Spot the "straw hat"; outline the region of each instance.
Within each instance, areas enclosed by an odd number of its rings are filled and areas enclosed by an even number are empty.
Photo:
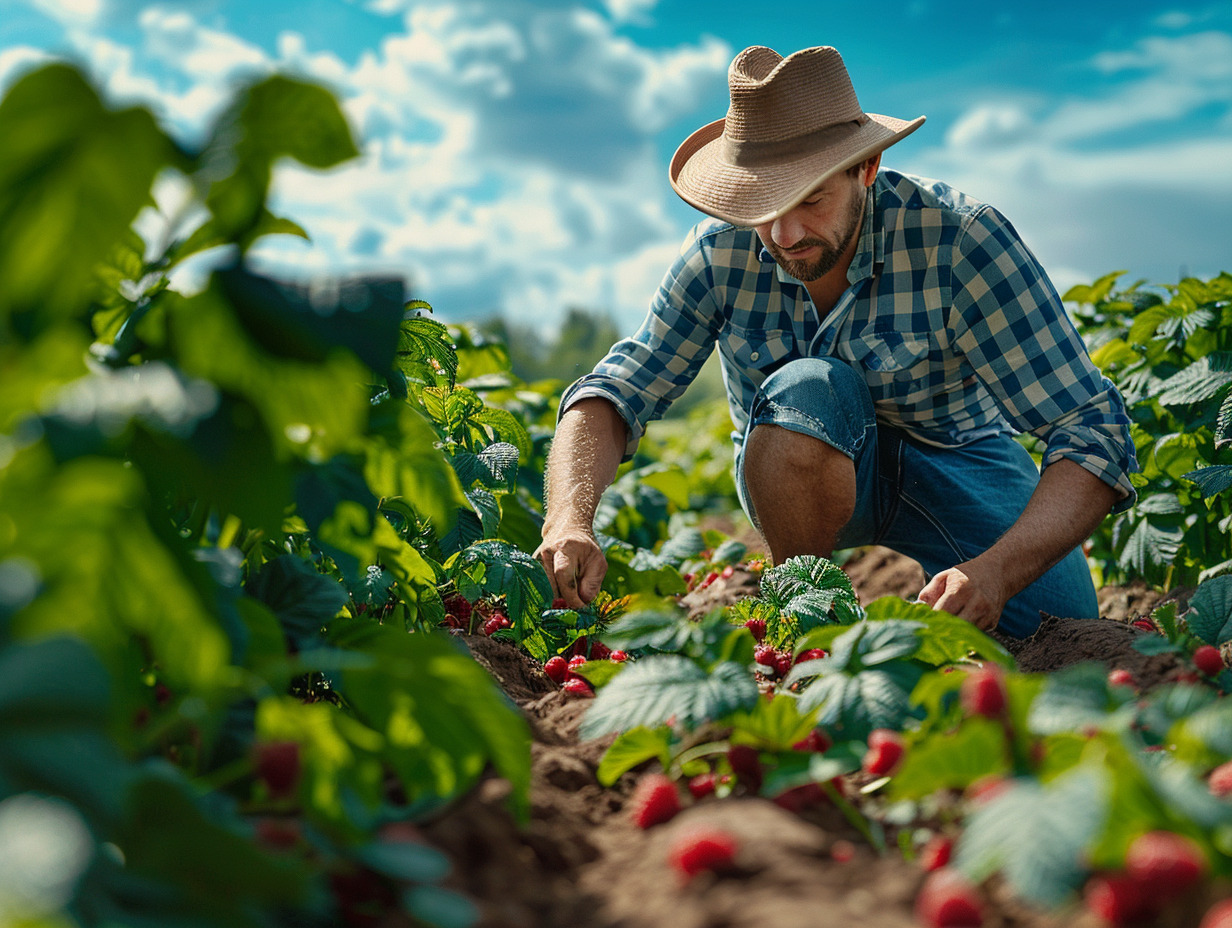
[[[755,46],[743,50],[731,63],[728,75],[731,99],[728,115],[697,130],[677,149],[669,169],[671,184],[682,199],[707,214],[743,226],[755,226],[784,215],[829,177],[878,153],[913,132],[926,117],[908,121],[862,111],[839,52],[830,46],[802,50],[785,58],[767,47]]]

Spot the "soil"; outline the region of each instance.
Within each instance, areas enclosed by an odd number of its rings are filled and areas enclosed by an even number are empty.
[[[449,885],[479,902],[483,928],[760,928],[770,925],[792,928],[909,928],[916,925],[911,906],[925,874],[894,850],[879,855],[833,806],[824,803],[797,814],[756,796],[689,803],[672,821],[641,831],[630,822],[624,806],[641,771],[629,772],[612,789],[599,786],[594,773],[611,737],[583,742],[576,732],[589,700],[564,694],[531,660],[508,643],[477,636],[463,639],[528,720],[534,737],[530,821],[518,824],[507,808],[508,783],[490,778],[422,831],[455,862]],[[1145,656],[1130,646],[1143,632],[1129,623],[1150,613],[1162,598],[1143,586],[1101,590],[1101,619],[1084,621],[1046,615],[1037,634],[1026,640],[1002,639],[1025,672],[1049,672],[1086,659],[1128,669],[1143,688],[1156,685],[1183,672],[1172,655]],[[843,565],[864,604],[889,593],[912,599],[925,582],[917,564],[881,548],[858,551]],[[739,849],[733,869],[682,881],[667,863],[668,849],[678,837],[697,826],[715,826],[736,837]],[[1095,928],[1101,923],[1079,910],[1051,913],[1031,910],[1011,899],[995,881],[982,887],[988,928]],[[699,611],[757,592],[757,576],[739,571],[685,603]],[[1197,924],[1199,908],[1165,924],[1170,928]],[[853,860],[832,854],[836,846],[856,848]]]

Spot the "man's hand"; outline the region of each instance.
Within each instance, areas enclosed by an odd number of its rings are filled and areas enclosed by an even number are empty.
[[[533,555],[544,565],[555,596],[563,599],[570,608],[581,608],[593,600],[600,590],[607,571],[607,562],[593,534],[573,529],[545,539]]]
[[[982,631],[991,631],[998,623],[1009,594],[994,571],[981,571],[977,561],[969,561],[936,574],[921,591],[918,597],[919,601],[967,620]]]

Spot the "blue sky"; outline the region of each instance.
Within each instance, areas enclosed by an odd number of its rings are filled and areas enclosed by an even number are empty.
[[[700,217],[671,193],[665,170],[673,149],[691,130],[725,113],[727,63],[745,45],[766,44],[785,54],[808,45],[831,44],[842,52],[865,110],[906,118],[924,114],[929,122],[885,156],[887,166],[950,182],[1006,212],[1062,289],[1115,269],[1159,283],[1232,269],[1232,3],[1034,2],[990,12],[987,2],[908,0],[861,8],[849,3],[773,4],[671,0],[469,0],[189,0],[150,4],[129,0],[0,0],[0,89],[49,55],[82,62],[114,104],[142,102],[154,109],[173,133],[191,144],[245,75],[283,71],[323,81],[342,99],[364,153],[361,159],[322,177],[288,165],[276,175],[274,208],[305,225],[314,242],[269,238],[258,254],[263,265],[284,276],[371,271],[400,274],[448,320],[503,312],[515,320],[549,326],[571,305],[611,312],[626,328],[636,324],[687,228]],[[168,177],[158,199],[171,215],[181,187]]]

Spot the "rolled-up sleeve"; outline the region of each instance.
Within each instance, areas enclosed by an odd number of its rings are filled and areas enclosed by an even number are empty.
[[[652,300],[647,316],[634,336],[617,342],[591,372],[571,385],[562,396],[557,419],[582,398],[599,397],[610,401],[627,424],[629,437],[623,459],[631,459],[650,421],[661,418],[673,401],[680,396],[694,379],[713,348],[721,322],[714,297],[711,267],[696,229],[690,233]]]
[[[1128,475],[1139,470],[1124,402],[1114,385],[1096,368],[1048,277],[1007,220],[989,206],[982,206],[970,216],[956,240],[951,283],[950,336],[1013,427],[1044,440],[1043,468],[1064,457],[1075,462],[1121,493],[1113,512],[1131,507],[1137,495]]]

